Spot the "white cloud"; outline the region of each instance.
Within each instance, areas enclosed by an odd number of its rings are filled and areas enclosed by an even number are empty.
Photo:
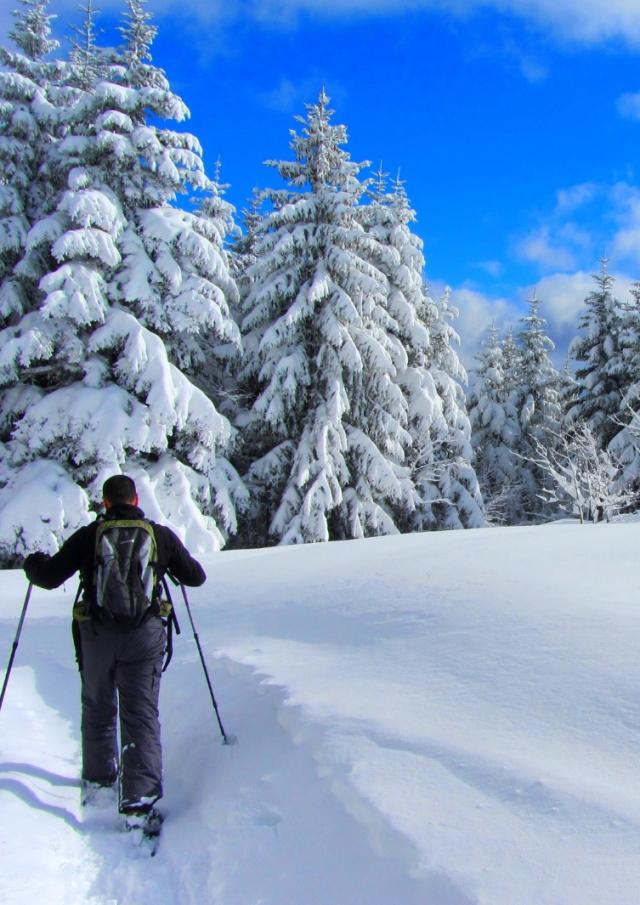
[[[627,264],[636,268],[640,266],[640,189],[630,184],[621,182],[612,187],[610,194],[613,207],[612,217],[618,225],[618,229],[614,234],[608,248],[607,253],[616,264]]]
[[[593,243],[593,235],[587,230],[570,221],[558,228],[558,235],[562,240],[571,244],[577,249],[590,251]]]
[[[556,213],[562,215],[571,213],[589,203],[595,196],[599,188],[597,184],[593,182],[588,182],[575,185],[568,188],[559,190],[556,196]]]
[[[562,333],[568,329],[577,330],[578,321],[584,300],[594,286],[592,275],[584,271],[580,270],[572,274],[560,273],[551,274],[544,277],[528,290],[529,296],[534,289],[543,306],[542,313],[555,334]]]
[[[579,321],[583,311],[584,301],[595,286],[592,273],[581,270],[571,274],[553,274],[545,277],[527,291],[529,295],[534,288],[541,303],[541,314],[547,321],[549,334],[555,343],[554,361],[557,367],[561,367],[566,360],[570,343],[579,332]],[[611,272],[615,280],[614,289],[617,299],[626,300],[633,281],[627,276],[619,272]]]
[[[635,119],[640,119],[640,93],[625,93],[619,97],[616,104],[619,113],[625,117]]]
[[[491,276],[496,278],[502,275],[504,268],[502,262],[498,260],[477,261],[473,266],[485,272]]]
[[[468,372],[476,366],[476,358],[488,334],[490,328],[494,323],[501,336],[510,328],[517,332],[520,320],[526,312],[526,302],[535,293],[541,304],[540,313],[547,323],[547,331],[555,346],[553,357],[556,367],[562,367],[567,357],[570,343],[577,334],[585,299],[595,287],[593,273],[583,270],[572,273],[556,273],[545,276],[536,283],[516,290],[512,301],[503,297],[493,297],[467,287],[453,288],[451,301],[459,311],[459,316],[454,326],[461,338],[460,357]],[[611,271],[615,279],[614,291],[620,300],[627,299],[633,281],[624,273]],[[442,284],[431,285],[432,292],[437,296]]]
[[[497,8],[507,9],[515,14],[534,19],[540,24],[550,26],[561,36],[589,43],[612,38],[623,38],[633,44],[640,43],[640,4],[635,0],[608,0],[607,4],[599,0],[494,0]]]
[[[311,73],[303,79],[297,78],[293,80],[285,76],[282,77],[275,87],[260,94],[259,98],[265,107],[280,113],[301,113],[307,104],[315,102],[323,86],[329,95],[333,106],[342,106],[347,94],[344,88],[333,80],[329,83],[327,77],[316,71]]]
[[[611,188],[594,182],[586,182],[560,189],[556,192],[555,204],[544,218],[536,217],[539,223],[526,234],[514,237],[512,247],[517,258],[537,266],[540,272],[564,271],[569,273],[577,271],[580,266],[588,266],[603,250],[598,244],[602,239],[603,227],[607,219],[611,220],[614,203],[611,193]]]
[[[522,313],[516,304],[501,297],[491,297],[475,290],[466,287],[452,288],[451,302],[459,311],[459,316],[454,325],[461,339],[459,354],[464,366],[469,370],[475,366],[475,357],[480,350],[489,329],[493,323],[502,332],[510,325],[514,325]]]
[[[620,229],[615,235],[611,248],[611,255],[616,261],[620,260],[633,262],[637,265],[640,264],[640,223]]]
[[[544,225],[521,239],[516,246],[516,253],[522,259],[539,266],[544,270],[571,270],[576,268],[577,264],[574,253],[558,240],[552,237],[551,230],[548,225]]]
[[[461,16],[482,8],[490,7],[536,23],[544,28],[551,29],[557,36],[581,42],[592,43],[612,38],[622,38],[633,44],[640,43],[640,4],[635,0],[610,0],[606,4],[600,0],[253,0],[249,7],[261,18],[284,20],[294,18],[297,13],[304,11],[326,16],[389,14],[422,8],[435,10]]]
[[[300,106],[301,96],[299,84],[283,76],[276,87],[260,95],[261,102],[268,108],[280,112],[288,112]]]
[[[393,15],[410,10],[423,9],[460,17],[488,7],[534,23],[558,37],[579,42],[592,43],[613,38],[621,38],[631,44],[640,44],[640,3],[636,0],[566,0],[225,0],[156,0],[152,11],[159,17],[169,13],[175,21],[179,15],[187,19],[195,17],[207,23],[223,18],[228,19],[252,17],[257,20],[293,24],[301,12],[326,17]],[[75,15],[78,0],[52,0],[51,11],[65,17],[71,12]],[[6,3],[0,15],[0,38],[5,35],[10,21]],[[534,79],[544,77],[544,68],[528,62],[529,77]],[[100,6],[104,11],[122,8],[121,0],[101,0]]]

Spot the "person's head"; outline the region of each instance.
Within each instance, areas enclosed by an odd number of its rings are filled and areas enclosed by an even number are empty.
[[[125,504],[138,505],[138,497],[136,487],[134,481],[129,477],[125,475],[114,475],[106,480],[103,486],[103,497],[105,508],[109,509],[112,505]]]

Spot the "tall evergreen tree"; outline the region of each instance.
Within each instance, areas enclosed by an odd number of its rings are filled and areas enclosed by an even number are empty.
[[[55,143],[56,167],[63,181],[51,211],[32,228],[28,239],[48,266],[39,281],[39,306],[0,330],[0,380],[4,387],[3,412],[7,441],[0,476],[0,541],[6,558],[38,545],[53,548],[63,532],[86,517],[88,502],[98,500],[104,475],[126,469],[136,477],[149,515],[185,526],[190,542],[201,549],[220,544],[235,527],[235,502],[243,490],[225,455],[232,433],[231,425],[183,372],[198,366],[202,352],[197,338],[208,333],[237,340],[237,331],[228,316],[225,288],[232,283],[210,221],[171,205],[178,193],[209,188],[196,138],[153,125],[150,118],[183,120],[189,111],[171,91],[164,75],[148,62],[149,31],[137,46],[135,61],[130,41],[122,57],[85,45],[86,55],[72,56],[73,103],[67,112],[65,134]],[[43,511],[41,529],[11,542],[10,526],[20,508],[16,492],[35,468],[44,484],[61,487],[62,510],[53,524],[50,510]],[[130,17],[141,15],[142,0],[129,0]],[[18,395],[28,400],[19,410],[11,400]],[[88,66],[92,59],[100,60],[99,73]]]
[[[33,63],[38,63],[59,47],[58,42],[51,38],[51,22],[54,17],[48,13],[48,0],[18,0],[21,7],[14,11],[14,24],[8,35],[25,57]]]
[[[401,180],[396,178],[391,191],[387,190],[385,174],[380,170],[375,175],[372,202],[361,211],[370,234],[376,239],[376,256],[373,262],[387,276],[386,331],[395,345],[396,380],[407,401],[409,443],[405,455],[417,491],[416,508],[411,514],[407,527],[413,530],[459,527],[475,527],[484,523],[477,480],[471,464],[470,430],[463,387],[466,377],[454,347],[459,340],[450,322],[456,314],[444,298],[438,306],[429,296],[425,286],[423,244],[410,227],[416,218]]]
[[[621,473],[616,483],[618,488],[629,487],[636,490],[640,487],[640,444],[638,440],[638,427],[640,412],[640,283],[635,282],[631,289],[631,299],[623,305],[623,317],[621,333],[621,354],[623,365],[618,372],[622,379],[621,389],[622,395],[618,415],[612,422],[616,431],[609,444],[609,448],[621,466]]]
[[[542,441],[548,432],[557,432],[560,427],[562,416],[559,394],[559,377],[558,372],[551,362],[550,355],[555,345],[546,332],[546,322],[539,314],[540,302],[535,296],[530,300],[528,313],[521,320],[521,328],[518,335],[520,350],[518,369],[520,388],[520,405],[519,416],[523,433]]]
[[[600,273],[593,276],[597,287],[585,298],[585,310],[580,321],[580,333],[571,344],[571,354],[578,365],[576,369],[577,399],[569,414],[570,421],[587,421],[600,445],[605,448],[618,430],[613,419],[619,414],[621,403],[627,389],[622,352],[621,335],[623,328],[623,316],[621,304],[614,294],[614,279],[608,270],[607,260],[602,259]]]
[[[448,288],[438,303],[431,308],[432,314],[428,322],[431,338],[431,358],[429,370],[442,403],[442,424],[435,448],[435,473],[427,485],[422,481],[423,500],[427,499],[427,506],[422,505],[423,527],[466,528],[480,527],[485,524],[484,506],[478,481],[472,461],[471,427],[467,411],[464,387],[467,382],[467,375],[455,348],[461,342],[452,324],[459,312],[449,304],[450,292]]]
[[[544,506],[541,496],[546,476],[535,464],[535,451],[537,442],[547,446],[557,443],[562,422],[562,413],[560,401],[560,377],[549,356],[555,346],[545,330],[546,322],[539,314],[540,303],[535,295],[530,299],[528,313],[520,320],[521,326],[518,334],[519,354],[517,369],[517,384],[510,397],[519,421],[520,435],[516,450],[520,457],[520,471],[523,491],[522,504],[522,518],[527,519],[542,515]]]
[[[236,276],[238,272],[232,251],[227,250],[227,243],[239,233],[235,221],[235,208],[223,197],[228,187],[220,182],[220,172],[217,166],[215,177],[210,183],[207,194],[200,207],[194,222],[197,232],[206,238],[215,254],[215,266],[210,268],[208,278],[211,289],[215,294],[215,307],[212,311],[217,315],[212,328],[208,327],[198,339],[199,353],[198,362],[192,366],[189,372],[226,417],[233,421],[237,416],[239,404],[236,394],[236,375],[241,362],[241,341],[239,328],[237,324],[240,314],[239,288]]]
[[[520,463],[513,453],[521,434],[516,410],[512,400],[512,389],[507,380],[504,349],[494,324],[479,355],[469,402],[469,412],[472,428],[472,443],[475,453],[476,469],[483,497],[490,517],[499,522],[514,523],[518,516],[515,503],[519,495],[515,489],[518,483]]]
[[[80,7],[83,17],[81,25],[73,28],[75,35],[72,41],[72,46],[70,56],[71,67],[70,72],[72,83],[81,89],[87,91],[102,77],[108,77],[106,70],[109,54],[100,48],[97,43],[96,10],[93,0],[85,0],[85,5]]]
[[[258,505],[253,529],[261,541],[267,536],[286,544],[397,531],[396,520],[415,506],[415,494],[408,467],[403,464],[407,417],[406,402],[397,384],[396,344],[387,332],[387,278],[372,261],[379,253],[378,244],[362,224],[358,205],[366,186],[357,177],[363,165],[354,163],[342,148],[347,139],[345,127],[332,125],[328,97],[322,92],[316,105],[309,105],[307,118],[298,118],[302,130],[292,133],[293,161],[271,162],[291,188],[266,193],[272,207],[261,228],[255,251],[258,260],[249,273],[253,286],[246,301],[243,325],[248,362],[243,379],[256,388],[252,422],[246,431],[257,457],[247,477]]]
[[[406,511],[400,524],[407,530],[415,528],[421,515],[424,498],[420,490],[422,483],[429,484],[427,473],[433,482],[436,436],[443,426],[442,403],[428,369],[430,349],[430,337],[426,319],[431,301],[426,295],[423,279],[424,268],[423,243],[411,230],[410,224],[417,219],[399,177],[389,192],[386,176],[381,167],[371,182],[371,201],[358,212],[368,232],[375,242],[371,247],[373,265],[386,276],[386,296],[379,301],[386,318],[384,326],[389,340],[389,349],[395,369],[394,380],[404,396],[407,413],[406,430],[401,456],[410,469],[416,492],[413,505]]]
[[[4,68],[0,71],[0,325],[8,323],[34,306],[39,298],[37,285],[45,267],[29,240],[29,231],[34,224],[52,208],[58,183],[53,150],[62,128],[64,96],[61,87],[65,70],[63,64],[48,62],[44,58],[59,46],[51,38],[51,17],[47,13],[47,3],[42,0],[20,0],[22,6],[14,12],[14,27],[10,33],[18,50],[0,47],[0,62]]]

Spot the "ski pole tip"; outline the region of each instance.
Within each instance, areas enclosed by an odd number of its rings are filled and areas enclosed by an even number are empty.
[[[230,734],[225,734],[223,738],[223,745],[228,746],[232,746],[237,744],[238,742],[237,736]]]

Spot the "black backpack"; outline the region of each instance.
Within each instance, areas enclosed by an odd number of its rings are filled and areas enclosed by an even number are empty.
[[[92,605],[94,614],[98,619],[116,622],[125,626],[137,627],[151,611],[159,612],[158,603],[160,595],[159,577],[157,573],[157,547],[153,526],[144,519],[106,519],[99,523],[96,532],[94,562],[94,581]]]

